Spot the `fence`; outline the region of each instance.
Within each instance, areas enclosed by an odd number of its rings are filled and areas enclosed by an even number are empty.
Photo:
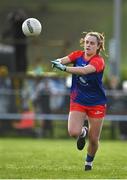
[[[17,122],[22,119],[23,113],[27,111],[32,111],[34,114],[34,118],[38,128],[38,124],[42,123],[43,128],[47,127],[47,129],[51,127],[51,122],[64,121],[64,125],[68,124],[67,123],[69,107],[69,90],[66,84],[66,78],[50,77],[43,77],[35,78],[28,76],[22,79],[15,77],[8,77],[0,78],[0,100],[1,98],[0,105],[0,125],[1,131],[6,130],[3,127],[4,122],[10,128],[13,122]],[[114,138],[115,136],[115,131],[119,124],[123,124],[125,130],[127,131],[125,125],[127,122],[127,114],[126,110],[127,102],[127,93],[121,90],[116,90],[112,91],[107,89],[106,92],[108,99],[107,114],[105,118],[104,128],[108,123],[108,127],[111,131],[111,137]],[[30,121],[33,116],[33,114],[25,114],[25,118]]]

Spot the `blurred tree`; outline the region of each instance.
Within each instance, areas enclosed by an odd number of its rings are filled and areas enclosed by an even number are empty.
[[[11,42],[14,47],[15,51],[15,58],[16,72],[26,72],[27,68],[27,39],[25,35],[23,34],[22,29],[22,24],[26,18],[26,14],[25,13],[22,9],[18,9],[18,10],[11,12],[8,14],[7,18],[8,24],[9,22],[7,29],[6,28],[2,34],[2,38],[7,39],[5,38],[11,37],[12,42]]]

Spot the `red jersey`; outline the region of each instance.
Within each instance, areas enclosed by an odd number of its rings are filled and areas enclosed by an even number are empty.
[[[102,82],[103,73],[105,66],[104,60],[101,56],[97,55],[94,56],[89,60],[84,59],[84,51],[82,51],[78,50],[80,51],[75,51],[68,55],[69,58],[76,68],[76,66],[81,66],[83,67],[88,65],[89,64],[93,65],[95,67],[96,71],[96,72],[84,75],[77,75],[73,74],[72,77],[71,98],[71,102],[80,103],[78,104],[89,106],[101,105],[106,104],[107,100],[105,94]]]

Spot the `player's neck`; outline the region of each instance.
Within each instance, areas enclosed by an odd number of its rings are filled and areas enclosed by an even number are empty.
[[[97,54],[89,54],[85,53],[84,56],[85,60],[88,60],[89,61],[92,57],[96,55]]]

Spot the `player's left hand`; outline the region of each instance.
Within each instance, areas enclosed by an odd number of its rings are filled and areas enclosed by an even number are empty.
[[[56,68],[62,71],[66,71],[66,65],[64,65],[59,62],[55,60],[50,62],[52,62],[52,67],[55,68]]]

